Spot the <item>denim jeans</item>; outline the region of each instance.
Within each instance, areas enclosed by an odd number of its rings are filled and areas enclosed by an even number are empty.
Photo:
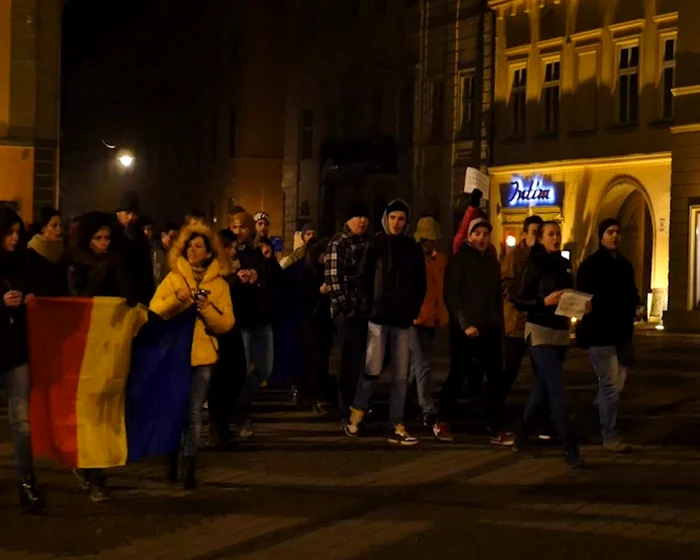
[[[602,436],[604,442],[609,441],[617,437],[617,430],[616,426],[618,414],[619,398],[626,379],[626,367],[620,364],[616,348],[612,346],[592,346],[589,352],[589,358],[598,378],[598,394],[596,399],[599,410]]]
[[[10,423],[15,452],[17,470],[19,477],[27,477],[33,472],[33,460],[29,419],[29,404],[30,382],[28,365],[25,364],[6,371],[3,375],[8,395],[8,416]]]
[[[242,330],[242,337],[246,361],[246,379],[237,401],[235,421],[242,422],[247,416],[249,407],[258,388],[270,377],[273,367],[274,354],[272,326],[268,324],[255,330]]]
[[[365,368],[365,363],[368,334],[368,322],[365,318],[340,316],[335,319],[341,353],[341,362],[338,377],[339,409],[343,418],[347,419],[349,415],[349,407],[353,405],[358,382]]]
[[[403,423],[405,402],[408,383],[410,347],[410,329],[379,325],[369,322],[368,327],[365,372],[359,379],[354,401],[354,408],[366,411],[383,369],[386,352],[388,345],[392,363],[392,379],[390,397],[389,423],[392,427]]]
[[[529,345],[529,350],[535,369],[535,380],[524,415],[520,438],[525,438],[533,428],[538,411],[544,404],[548,403],[550,409],[552,422],[560,437],[566,453],[578,454],[578,447],[571,436],[568,425],[565,403],[565,395],[563,375],[563,369],[567,346],[542,345],[534,346]]]
[[[422,413],[424,418],[433,415],[437,413],[432,394],[432,377],[431,362],[433,354],[436,332],[434,328],[413,326],[410,330],[410,356],[410,374],[409,383],[415,379],[418,398]]]
[[[207,397],[212,371],[212,366],[198,366],[192,368],[192,372],[190,396],[190,401],[187,426],[184,435],[183,456],[188,457],[193,457],[196,455],[201,436],[202,418],[202,407]]]

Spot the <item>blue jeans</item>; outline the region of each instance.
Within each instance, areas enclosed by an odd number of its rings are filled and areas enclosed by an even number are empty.
[[[377,384],[383,368],[387,347],[389,345],[392,364],[392,382],[391,386],[389,419],[391,427],[403,423],[405,402],[408,383],[410,347],[410,329],[379,325],[369,322],[368,326],[366,360],[364,373],[358,381],[354,402],[354,408],[366,411]]]
[[[192,368],[192,373],[188,422],[184,435],[183,456],[188,457],[193,457],[196,455],[201,436],[202,416],[202,407],[207,397],[212,371],[212,366],[198,366]]]
[[[409,382],[416,380],[416,386],[419,403],[424,417],[437,414],[437,410],[434,403],[432,392],[432,373],[430,361],[433,355],[434,343],[436,333],[434,328],[422,327],[411,327],[410,332],[410,375]]]
[[[617,430],[616,426],[618,414],[619,398],[626,379],[626,367],[620,364],[615,346],[592,346],[589,352],[589,358],[598,378],[598,394],[596,399],[599,410],[602,436],[604,442],[609,441],[617,437]]]
[[[258,387],[270,377],[272,371],[274,355],[273,340],[273,331],[271,325],[267,325],[255,330],[242,330],[242,336],[247,368],[246,375],[246,380],[237,401],[236,422],[242,422],[247,415],[248,408],[254,397]]]
[[[25,364],[6,371],[3,375],[8,393],[8,416],[10,423],[15,452],[17,472],[20,477],[27,477],[33,473],[33,460],[29,419],[29,404],[30,382],[28,365]]]

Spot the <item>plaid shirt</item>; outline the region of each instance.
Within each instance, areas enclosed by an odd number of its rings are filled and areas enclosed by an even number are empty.
[[[346,225],[344,231],[333,236],[326,252],[324,282],[330,288],[331,310],[333,318],[342,314],[346,315],[357,310],[358,300],[357,294],[358,290],[357,281],[358,268],[364,250],[368,241],[366,237],[354,235]]]

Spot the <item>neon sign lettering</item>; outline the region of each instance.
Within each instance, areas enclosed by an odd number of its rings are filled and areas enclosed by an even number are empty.
[[[533,176],[528,186],[525,182],[523,178],[515,176],[511,182],[511,190],[505,205],[510,207],[519,206],[552,206],[556,204],[556,194],[554,185],[544,182],[541,176]]]

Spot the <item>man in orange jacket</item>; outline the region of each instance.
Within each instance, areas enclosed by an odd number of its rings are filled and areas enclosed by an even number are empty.
[[[415,378],[419,403],[421,408],[423,421],[426,426],[432,428],[435,422],[437,413],[432,394],[432,383],[431,364],[437,327],[446,327],[449,323],[449,316],[443,298],[443,287],[447,256],[437,251],[438,243],[443,239],[438,221],[431,217],[424,217],[419,220],[414,237],[423,249],[426,267],[427,287],[426,295],[418,317],[411,329],[410,351],[411,355],[410,377],[411,383]]]

